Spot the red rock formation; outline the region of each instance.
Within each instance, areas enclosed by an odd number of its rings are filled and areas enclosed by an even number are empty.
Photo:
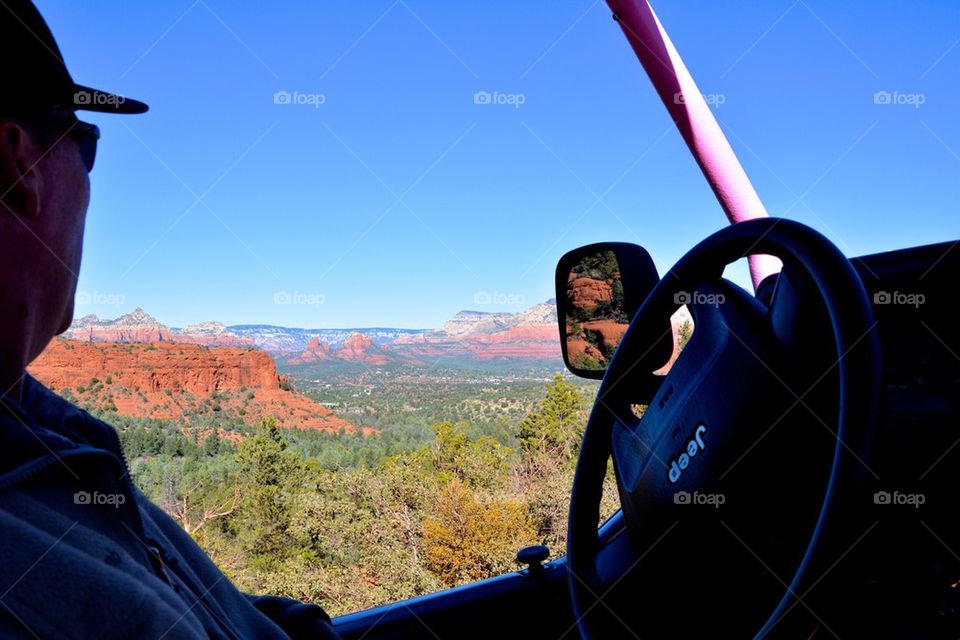
[[[304,351],[299,355],[289,360],[288,364],[307,364],[330,360],[332,357],[331,348],[328,342],[320,340],[318,336],[313,336]]]
[[[219,322],[205,322],[186,326],[172,334],[171,340],[190,343],[213,346],[250,347],[257,346],[252,338],[239,336],[229,331],[226,326]]]
[[[168,328],[161,325],[152,326],[146,325],[144,326],[94,326],[72,329],[69,335],[72,339],[90,342],[116,342],[120,343],[141,342],[164,342],[173,340],[173,335]]]
[[[263,351],[167,342],[143,344],[88,343],[57,338],[28,368],[30,374],[55,391],[69,390],[83,402],[101,406],[112,402],[120,414],[175,420],[203,406],[217,406],[224,416],[239,415],[247,424],[256,424],[261,416],[274,415],[282,425],[291,427],[354,431],[354,427],[323,406],[294,391],[285,389],[272,358]]]
[[[607,359],[604,353],[612,353],[617,347],[628,327],[629,323],[623,323],[612,320],[596,320],[581,323],[581,333],[568,336],[567,341],[568,358],[573,361],[575,357],[582,354],[602,364],[606,363]],[[594,343],[585,338],[587,330],[591,332],[596,336]]]
[[[211,336],[193,335],[181,333],[173,333],[170,341],[182,343],[210,346],[236,347],[241,348],[247,347],[254,348],[256,345],[253,339],[232,334],[224,334],[217,336]]]
[[[371,337],[359,333],[352,333],[337,350],[337,357],[349,361],[378,366],[386,364],[391,358],[387,348],[375,345]]]
[[[584,355],[591,359],[601,363],[605,363],[605,358],[602,353],[591,343],[579,337],[573,336],[568,339],[567,345],[568,357],[571,362],[576,362],[577,356]]]
[[[60,388],[86,384],[91,378],[122,373],[125,386],[138,387],[145,391],[172,391],[206,395],[216,391],[233,391],[248,387],[259,387],[265,389],[279,389],[279,380],[272,357],[262,351],[227,348],[210,348],[189,344],[160,343],[146,344],[91,344],[59,339],[55,339],[29,367],[30,373],[46,384]]]
[[[613,298],[612,280],[601,280],[588,277],[574,277],[575,274],[571,274],[571,278],[567,286],[567,295],[570,302],[574,307],[581,309],[592,309],[602,302],[609,302]]]
[[[629,325],[628,323],[623,323],[612,320],[596,320],[592,321],[584,322],[581,325],[584,330],[590,330],[596,332],[600,338],[599,345],[602,349],[611,351],[615,350],[627,329]]]
[[[500,359],[550,359],[559,358],[561,353],[557,325],[553,323],[549,325],[520,325],[490,334],[467,336],[460,341],[461,348],[471,353],[477,360],[484,361]]]
[[[392,344],[392,352],[406,361],[433,364],[439,359],[467,356],[480,361],[516,359],[547,360],[559,360],[561,351],[555,306],[552,301],[535,305],[518,313],[485,313],[466,311],[460,312],[440,330],[409,336],[401,336]]]
[[[132,313],[126,314],[113,321],[101,320],[95,316],[86,316],[75,322],[64,335],[68,338],[90,342],[161,342],[171,340],[173,335],[170,329],[159,322],[140,308],[136,308]]]
[[[395,360],[395,356],[388,347],[375,344],[369,336],[359,333],[351,333],[340,346],[333,350],[326,341],[321,341],[316,336],[311,339],[306,348],[301,354],[287,361],[290,365],[301,364],[308,364],[332,360],[336,360],[359,363],[371,366],[381,366]]]
[[[239,336],[229,331],[221,322],[208,322],[189,325],[180,330],[170,329],[138,307],[133,312],[121,316],[115,320],[103,320],[94,315],[89,315],[75,321],[62,337],[89,342],[177,342],[216,346],[252,347],[256,344],[251,338]]]

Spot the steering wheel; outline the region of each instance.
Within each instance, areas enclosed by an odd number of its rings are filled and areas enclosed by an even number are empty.
[[[841,515],[853,513],[851,490],[862,486],[869,471],[869,446],[878,404],[881,372],[879,342],[869,298],[854,267],[828,239],[805,225],[784,219],[766,218],[735,224],[710,236],[687,253],[657,284],[633,318],[604,377],[583,438],[571,496],[567,548],[567,575],[574,617],[584,640],[614,637],[760,637],[787,628],[784,615],[794,610],[822,622],[809,594],[839,555],[833,542]],[[777,255],[785,263],[768,305],[722,278],[724,266],[750,254]],[[622,509],[625,540],[600,542],[598,530],[603,483],[611,455]],[[665,363],[653,361],[672,338],[668,318],[682,304],[687,304],[695,323],[695,333],[665,377],[652,373]],[[636,405],[648,405],[640,418]]]

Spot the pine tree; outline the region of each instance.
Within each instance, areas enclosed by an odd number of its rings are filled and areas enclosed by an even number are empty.
[[[546,385],[546,395],[538,408],[525,416],[519,426],[518,437],[525,451],[540,451],[557,455],[568,461],[576,458],[580,440],[583,432],[585,416],[585,399],[576,386],[564,379],[561,374],[556,374],[551,382]]]
[[[242,546],[251,554],[269,562],[282,558],[288,549],[291,506],[289,491],[296,482],[298,465],[296,458],[286,453],[287,446],[273,417],[261,419],[256,435],[243,441],[238,448],[237,456],[243,498],[241,502],[241,524],[238,533]]]

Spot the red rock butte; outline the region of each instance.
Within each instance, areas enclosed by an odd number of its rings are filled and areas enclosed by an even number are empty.
[[[306,364],[336,360],[359,363],[370,366],[381,366],[396,361],[396,357],[386,345],[376,345],[369,336],[356,332],[349,335],[339,347],[333,349],[328,342],[320,340],[317,335],[312,338],[303,352],[287,362],[292,365]]]
[[[613,296],[612,280],[602,280],[584,276],[578,276],[571,274],[567,284],[569,302],[575,307],[582,309],[594,309],[599,303],[611,301]]]
[[[195,344],[170,342],[130,343],[85,342],[56,338],[28,368],[29,373],[53,390],[62,393],[67,390],[81,401],[103,404],[108,398],[119,414],[162,419],[177,419],[197,410],[199,404],[211,405],[213,400],[225,417],[235,415],[248,424],[256,424],[262,416],[274,416],[282,426],[330,431],[356,432],[355,427],[320,404],[289,388],[284,377],[278,374],[274,360],[265,352],[250,348],[210,347]]]

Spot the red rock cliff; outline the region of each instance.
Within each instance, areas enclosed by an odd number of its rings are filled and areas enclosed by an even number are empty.
[[[28,372],[56,392],[68,390],[82,403],[100,407],[112,403],[120,414],[167,419],[176,419],[215,405],[224,417],[237,416],[252,425],[265,415],[275,415],[283,426],[351,431],[355,428],[325,407],[286,387],[271,356],[259,350],[164,342],[149,344],[88,343],[57,338],[28,368]]]

